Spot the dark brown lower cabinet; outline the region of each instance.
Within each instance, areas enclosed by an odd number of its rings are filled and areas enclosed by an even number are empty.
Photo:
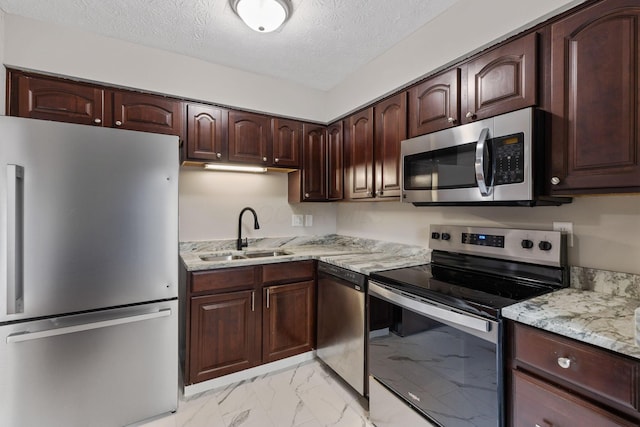
[[[186,286],[187,310],[185,321],[185,384],[189,385],[208,380],[309,351],[315,347],[315,285],[315,264],[312,260],[248,266],[242,266],[189,273]]]
[[[563,426],[640,426],[639,398],[640,384],[640,361],[575,340],[515,322],[507,322],[507,366],[507,391],[508,424],[515,427],[524,426],[558,427]]]
[[[312,350],[314,346],[315,328],[315,284],[313,280],[305,282],[266,287],[263,291],[263,296],[265,303],[263,310],[263,362],[270,362]]]
[[[254,306],[255,296],[254,291],[240,291],[191,298],[190,363],[190,369],[189,376],[192,383],[199,382],[242,370],[255,366],[260,363],[260,336],[257,332],[260,328],[258,322],[259,318]]]

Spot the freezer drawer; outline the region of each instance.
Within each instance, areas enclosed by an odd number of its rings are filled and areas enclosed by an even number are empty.
[[[0,326],[0,371],[4,373],[0,386],[0,425],[28,427],[33,426],[124,426],[161,413],[177,410],[178,383],[177,300],[44,320]]]

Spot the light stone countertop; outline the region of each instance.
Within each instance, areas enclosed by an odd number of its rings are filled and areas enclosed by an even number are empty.
[[[198,271],[249,265],[254,265],[315,259],[367,275],[373,272],[429,263],[430,251],[422,247],[337,235],[322,236],[277,238],[249,239],[249,246],[241,251],[235,249],[236,240],[226,240],[191,242],[180,242],[180,255],[183,266],[189,271]],[[282,250],[291,253],[282,256],[218,261],[204,261],[199,257],[214,254],[241,254],[247,252],[275,251]]]
[[[640,306],[640,301],[637,297],[640,280],[639,275],[601,271],[571,267],[572,287],[547,294],[504,308],[501,314],[506,318],[632,357],[640,360],[640,347],[635,344],[635,333],[636,323],[633,311]],[[583,281],[588,277],[593,282],[587,283]],[[576,280],[582,280],[579,284]]]

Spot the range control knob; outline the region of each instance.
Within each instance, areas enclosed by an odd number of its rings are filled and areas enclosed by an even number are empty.
[[[522,248],[529,249],[533,248],[534,244],[533,241],[526,239],[525,239],[521,241],[521,244]]]
[[[433,239],[440,239],[440,235],[441,236],[439,232],[432,232],[431,237]]]
[[[451,237],[449,233],[442,233],[441,235],[441,239],[446,241],[450,240]]]
[[[546,241],[540,241],[538,246],[540,250],[547,251],[551,250],[552,249],[552,245],[550,242]]]

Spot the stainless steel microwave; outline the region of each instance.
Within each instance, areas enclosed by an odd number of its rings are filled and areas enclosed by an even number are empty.
[[[549,197],[544,195],[545,160],[544,149],[542,114],[533,107],[516,111],[406,140],[401,141],[402,201],[412,203],[417,206],[440,205],[557,205],[570,202],[572,198],[560,197]]]

